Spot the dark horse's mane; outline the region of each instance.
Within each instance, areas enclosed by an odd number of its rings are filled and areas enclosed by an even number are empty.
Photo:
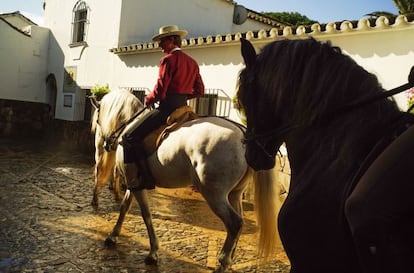
[[[306,161],[300,170],[302,175],[310,176],[323,174],[330,175],[325,170],[343,170],[345,180],[351,178],[353,170],[357,169],[372,149],[384,136],[389,135],[394,131],[400,117],[405,116],[393,101],[384,99],[353,109],[348,109],[347,106],[384,91],[376,77],[357,64],[352,58],[342,53],[340,48],[332,46],[329,42],[319,42],[312,38],[303,40],[280,40],[266,45],[257,56],[253,66],[247,67],[240,72],[238,96],[240,104],[249,115],[248,123],[257,128],[283,128],[287,126],[299,128],[290,134],[292,140],[298,139],[293,152],[302,153]],[[256,116],[269,118],[261,121]],[[278,143],[282,143],[286,139],[281,139]],[[280,134],[280,138],[287,137]]]

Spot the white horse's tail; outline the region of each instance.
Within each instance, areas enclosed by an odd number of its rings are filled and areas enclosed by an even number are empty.
[[[277,218],[281,206],[279,182],[275,181],[274,171],[273,169],[270,170],[254,172],[253,177],[255,188],[255,208],[257,220],[260,232],[259,239],[259,257],[266,259],[278,249],[281,247],[281,243],[277,225]]]

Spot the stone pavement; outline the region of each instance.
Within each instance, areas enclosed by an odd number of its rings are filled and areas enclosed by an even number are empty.
[[[160,240],[159,266],[146,266],[143,261],[147,254],[149,245],[145,227],[139,213],[139,207],[135,205],[127,216],[116,249],[105,249],[103,242],[117,220],[119,206],[108,189],[104,188],[100,195],[100,208],[94,209],[90,204],[93,186],[93,155],[89,156],[61,146],[0,139],[0,272],[119,272],[174,273],[185,272],[192,273],[211,272],[216,265],[217,254],[224,240],[225,234],[223,224],[210,210],[198,194],[189,188],[176,190],[157,189],[149,193],[155,228]],[[231,272],[289,272],[289,264],[282,250],[267,264],[258,266],[256,259],[256,228],[251,204],[246,204],[245,225],[236,252],[236,257]]]

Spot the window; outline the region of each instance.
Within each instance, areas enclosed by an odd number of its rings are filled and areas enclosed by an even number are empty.
[[[72,44],[81,43],[86,42],[86,38],[88,23],[89,25],[88,14],[89,16],[88,11],[89,11],[88,7],[84,1],[78,1],[74,7],[73,11],[72,32]]]

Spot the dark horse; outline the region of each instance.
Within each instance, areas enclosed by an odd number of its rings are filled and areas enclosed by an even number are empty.
[[[385,244],[380,248],[376,241],[363,246],[358,243],[369,237],[370,233],[360,234],[352,229],[347,210],[349,198],[356,190],[370,167],[398,136],[413,129],[410,125],[414,123],[413,115],[400,111],[396,104],[386,97],[376,77],[365,70],[354,61],[328,42],[322,43],[311,38],[300,40],[282,40],[270,43],[264,47],[258,55],[249,41],[242,39],[242,53],[246,66],[240,73],[238,94],[239,102],[247,117],[246,155],[247,163],[256,170],[270,169],[274,164],[274,156],[282,143],[286,143],[291,169],[291,178],[289,194],[279,214],[279,230],[283,245],[290,260],[292,273],[316,272],[321,273],[397,272],[414,272],[414,238],[413,201],[408,201],[406,210],[397,215],[389,215],[390,223],[386,227]],[[412,191],[397,190],[391,189],[389,199],[375,200],[378,207],[385,208],[399,199],[413,200]],[[414,190],[413,183],[407,183],[408,170],[398,169],[403,175],[389,179],[388,184],[399,183],[396,188],[404,182],[404,188]],[[413,163],[413,159],[408,164],[401,160],[401,168]],[[403,192],[397,197],[396,192]],[[367,201],[367,206],[373,205]]]

